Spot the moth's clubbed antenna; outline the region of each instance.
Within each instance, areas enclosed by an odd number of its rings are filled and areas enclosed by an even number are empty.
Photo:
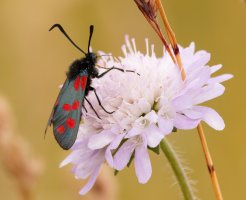
[[[94,31],[94,27],[92,24],[90,27],[90,32],[88,46],[88,53],[90,53],[90,49],[91,39]]]
[[[75,43],[69,36],[65,31],[61,25],[59,24],[55,24],[48,30],[51,31],[55,28],[58,28],[64,35],[73,45],[75,47],[84,54],[86,55],[86,52],[84,51],[76,44]]]

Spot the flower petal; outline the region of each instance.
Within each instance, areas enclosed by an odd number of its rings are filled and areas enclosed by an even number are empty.
[[[222,65],[220,64],[213,66],[210,67],[211,74],[215,73],[216,72],[222,68]]]
[[[153,148],[157,146],[164,137],[164,133],[163,135],[161,131],[155,124],[151,124],[148,128],[144,130],[144,133],[147,139],[147,142],[148,146],[149,146]]]
[[[208,84],[220,83],[228,80],[234,77],[233,76],[232,74],[224,74],[222,75],[211,78],[208,82]]]
[[[192,59],[193,59],[193,63],[189,62],[189,66],[187,68],[187,72],[188,74],[193,71],[199,67],[206,65],[210,59],[210,53],[209,53],[205,51],[201,50],[201,51],[196,52]]]
[[[61,168],[70,163],[71,163],[76,156],[74,156],[75,154],[75,152],[73,152],[65,158],[60,164],[59,167]]]
[[[199,120],[195,119],[191,119],[184,115],[179,114],[177,113],[175,118],[174,121],[174,126],[179,129],[183,129],[185,130],[192,129],[198,126],[198,125],[200,121],[200,118]]]
[[[124,143],[115,154],[113,164],[114,162],[114,168],[118,170],[122,170],[128,163],[135,148],[135,145],[130,139]]]
[[[149,112],[151,110],[151,106],[147,100],[143,98],[142,98],[140,99],[139,100],[138,105],[140,109],[142,112],[143,113]]]
[[[180,111],[181,110],[190,108],[192,106],[192,102],[191,97],[190,97],[187,95],[184,95],[176,97],[173,101],[172,99],[172,106],[174,107],[176,111]]]
[[[138,178],[139,183],[141,183],[143,184],[147,182],[151,176],[152,172],[152,169],[150,160],[149,155],[147,151],[147,147],[143,145],[139,145],[135,150],[135,157],[134,159],[135,171]]]
[[[210,69],[211,68],[203,66],[205,67],[202,67],[195,70],[191,74],[188,80],[189,81],[191,81],[190,85],[192,82],[196,82],[197,83],[193,85],[193,89],[197,89],[200,88],[206,84],[207,84],[207,83],[210,78],[211,72],[210,73]]]
[[[98,149],[100,149],[104,147],[110,143],[115,137],[116,135],[110,131],[102,131],[101,133],[93,135],[94,136],[91,136],[89,140],[88,147],[93,150]]]
[[[102,166],[101,165],[104,161],[105,160],[104,156],[105,152],[105,149],[102,150],[90,150],[90,153],[84,153],[88,155],[85,155],[87,156],[81,155],[85,157],[84,158],[80,160],[77,164],[73,169],[74,174],[77,179],[85,179],[93,173],[98,166]]]
[[[84,195],[92,188],[95,183],[96,179],[99,174],[101,166],[100,164],[93,172],[90,177],[88,182],[86,184],[80,191],[79,193],[80,195]]]
[[[193,119],[201,119],[202,118],[202,114],[201,113],[197,111],[192,108],[192,109],[183,110],[183,112],[182,110],[183,114],[185,114],[188,118]]]
[[[114,164],[113,163],[113,158],[111,150],[113,150],[117,148],[120,144],[122,140],[125,135],[126,134],[121,134],[117,136],[116,137],[111,143],[106,150],[105,155],[105,157],[109,165],[109,166],[113,168]]]
[[[163,118],[164,117],[159,117],[158,120],[158,127],[160,128],[164,135],[166,135],[172,132],[173,128],[173,122],[171,120]]]
[[[214,84],[210,85],[203,87],[199,93],[194,97],[193,102],[195,104],[199,104],[212,99],[217,97],[223,94],[225,89],[225,87],[220,84]]]
[[[137,135],[140,135],[142,130],[142,128],[138,127],[133,127],[126,135],[125,137],[127,138],[131,138]]]
[[[219,114],[214,110],[210,108],[202,106],[196,106],[193,108],[197,111],[201,112],[203,115],[202,119],[211,127],[215,129],[215,130],[219,130],[219,131],[224,129],[225,125],[223,120]]]
[[[152,110],[152,111],[145,115],[145,118],[148,119],[149,122],[152,123],[156,123],[158,118],[158,117],[155,111]]]

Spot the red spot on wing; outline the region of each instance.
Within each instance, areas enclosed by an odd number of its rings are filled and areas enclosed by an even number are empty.
[[[73,110],[77,110],[79,108],[80,104],[81,103],[77,100],[73,102],[72,108]]]
[[[74,82],[74,89],[77,91],[79,89],[80,83],[80,76],[78,76]]]
[[[71,109],[71,105],[69,104],[64,104],[63,106],[63,110],[68,111],[72,110]]]
[[[76,123],[74,119],[70,118],[68,118],[66,122],[67,126],[72,129],[73,128],[75,127],[75,123]]]
[[[65,131],[65,127],[62,125],[58,127],[57,130],[58,134],[63,134]]]
[[[82,76],[82,79],[81,84],[82,90],[84,90],[86,85],[87,80],[87,76]]]

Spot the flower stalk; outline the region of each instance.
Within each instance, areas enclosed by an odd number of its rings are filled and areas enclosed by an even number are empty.
[[[185,200],[194,200],[196,199],[192,190],[192,188],[188,179],[187,175],[184,170],[182,164],[179,159],[175,152],[165,137],[161,142],[160,145],[162,151],[165,155],[169,162],[172,168],[180,186],[182,192]]]
[[[211,179],[214,189],[216,197],[217,200],[223,200],[223,199],[219,184],[215,170],[213,163],[208,147],[204,133],[201,123],[200,123],[197,128],[198,132],[202,145],[205,156],[205,157],[207,164],[208,169],[210,174]]]
[[[197,128],[198,132],[201,142],[206,161],[211,179],[214,190],[216,195],[216,199],[219,200],[223,200],[222,194],[220,188],[213,163],[209,150],[204,133],[201,123],[200,123]],[[168,37],[173,49],[174,55],[175,55],[178,66],[181,72],[182,79],[184,80],[186,79],[186,75],[183,67],[179,51],[177,44],[177,41],[175,35],[170,26],[166,16],[164,8],[161,2],[161,0],[156,0],[156,4],[159,11],[165,27],[167,32]]]
[[[175,55],[178,66],[181,72],[182,79],[184,80],[186,79],[186,75],[184,70],[183,67],[180,55],[179,48],[177,44],[177,41],[174,33],[167,19],[164,8],[161,2],[161,0],[156,0],[157,8],[158,8],[162,19],[167,32],[167,35],[172,47],[174,54]]]

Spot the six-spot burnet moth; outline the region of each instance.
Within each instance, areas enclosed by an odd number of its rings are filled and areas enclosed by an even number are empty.
[[[109,112],[103,107],[97,94],[95,89],[91,85],[93,78],[101,78],[110,71],[114,69],[124,72],[135,72],[130,70],[124,70],[119,68],[113,67],[109,68],[103,73],[99,74],[98,70],[96,66],[98,56],[94,53],[90,51],[90,44],[94,28],[91,24],[88,46],[88,51],[87,53],[77,46],[68,35],[64,30],[60,24],[55,24],[48,30],[50,31],[55,28],[58,28],[75,47],[85,55],[85,57],[74,61],[71,65],[67,73],[67,77],[61,89],[54,106],[47,124],[45,134],[49,125],[53,124],[53,130],[55,138],[61,147],[66,150],[70,149],[75,142],[77,135],[82,114],[82,107],[84,107],[84,100],[86,100],[99,119],[101,119],[91,104],[86,97],[90,91],[93,91],[95,95],[100,107],[107,113],[111,114],[114,112]]]

